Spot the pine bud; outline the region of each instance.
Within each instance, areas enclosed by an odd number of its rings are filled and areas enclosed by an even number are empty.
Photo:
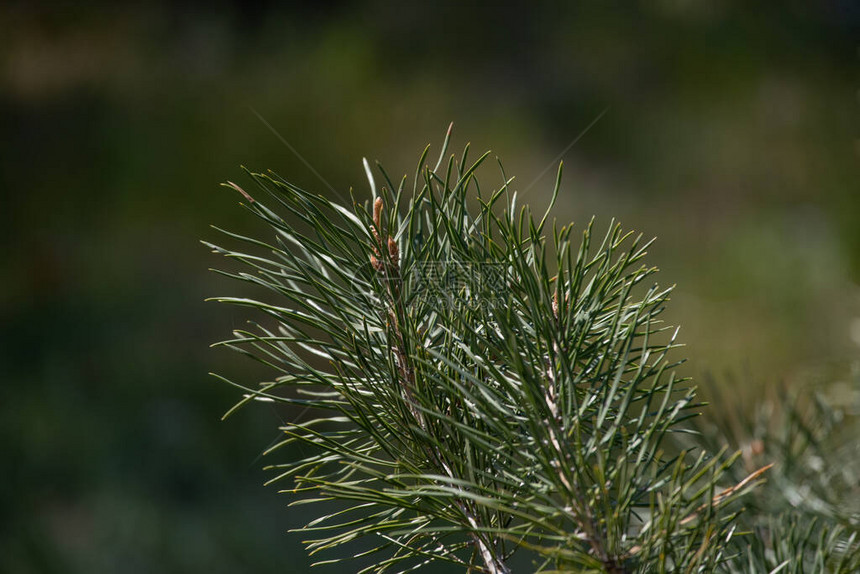
[[[381,218],[383,206],[383,201],[381,197],[377,197],[374,203],[373,212],[373,223],[377,230],[381,229]]]
[[[388,240],[388,247],[389,255],[393,265],[396,267],[399,263],[399,249],[396,242],[393,238],[389,237]]]

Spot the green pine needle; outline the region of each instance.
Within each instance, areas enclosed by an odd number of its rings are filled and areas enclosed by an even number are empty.
[[[507,573],[515,551],[529,556],[542,572],[711,572],[731,563],[740,509],[734,501],[761,482],[763,470],[745,479],[737,475],[735,458],[696,446],[680,449],[672,438],[698,410],[693,387],[674,374],[676,333],[658,319],[672,291],[654,284],[655,269],[643,263],[649,243],[613,223],[598,237],[592,221],[578,233],[550,219],[552,204],[536,219],[528,207],[519,207],[508,178],[490,195],[482,194],[477,177],[488,155],[471,162],[446,155],[450,130],[435,168],[425,167],[425,149],[410,194],[404,178],[396,187],[380,166],[376,175],[364,161],[374,200],[345,206],[299,188],[272,174],[249,173],[259,190],[250,193],[229,182],[271,232],[265,241],[224,231],[236,248],[209,247],[239,264],[224,275],[264,288],[269,295],[258,299],[227,297],[213,299],[254,310],[260,322],[220,343],[267,365],[276,377],[257,386],[229,381],[244,393],[236,407],[261,399],[301,406],[314,416],[283,425],[283,440],[268,451],[304,453],[268,467],[277,474],[271,481],[303,502],[337,501],[340,506],[320,505],[320,514],[301,531],[313,555],[359,540],[366,545],[359,555],[376,561],[363,572],[403,572],[436,560],[478,572]],[[839,532],[827,529],[821,544],[839,546]],[[556,200],[561,184],[561,168],[551,198]]]

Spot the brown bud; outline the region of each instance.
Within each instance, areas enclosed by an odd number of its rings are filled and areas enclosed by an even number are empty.
[[[399,250],[397,244],[393,238],[389,237],[388,240],[388,250],[390,258],[394,266],[397,266],[399,262]]]
[[[384,267],[383,263],[377,259],[378,258],[372,255],[371,254],[370,261],[372,266],[375,270],[379,272],[383,271]]]
[[[760,439],[756,439],[751,442],[750,447],[751,454],[756,456],[760,455],[764,453],[764,442]]]
[[[383,201],[381,197],[377,197],[374,203],[373,212],[373,222],[376,228],[379,229],[381,228],[381,218],[383,206]]]

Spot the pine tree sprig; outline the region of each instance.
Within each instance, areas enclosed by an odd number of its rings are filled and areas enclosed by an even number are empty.
[[[275,483],[305,504],[337,500],[340,509],[321,514],[302,529],[311,555],[362,540],[376,561],[363,572],[405,572],[435,560],[490,574],[509,573],[514,552],[529,554],[541,572],[711,572],[730,559],[725,550],[736,536],[737,500],[760,482],[766,466],[738,479],[732,470],[739,455],[699,448],[676,449],[668,437],[685,430],[699,408],[691,383],[675,374],[677,333],[659,320],[672,291],[653,282],[656,269],[643,264],[649,242],[612,222],[600,238],[591,220],[579,234],[549,218],[563,179],[560,165],[549,207],[536,216],[518,200],[503,169],[501,187],[484,196],[477,177],[490,152],[468,163],[468,145],[460,158],[447,154],[450,129],[434,169],[425,166],[429,147],[421,155],[410,195],[405,177],[396,185],[379,165],[380,188],[368,162],[364,162],[373,199],[346,206],[293,185],[273,174],[248,173],[260,190],[252,195],[234,183],[226,184],[245,199],[243,206],[269,227],[272,237],[265,241],[224,231],[236,249],[205,244],[243,269],[219,273],[263,289],[269,296],[257,298],[219,297],[213,300],[248,308],[262,319],[219,344],[264,363],[276,376],[256,387],[222,378],[244,394],[234,409],[256,401],[274,401],[308,408],[314,417],[284,424],[282,440],[267,452],[302,445],[303,458],[269,465]]]

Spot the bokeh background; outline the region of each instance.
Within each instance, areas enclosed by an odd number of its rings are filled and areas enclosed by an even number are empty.
[[[664,283],[678,285],[668,317],[682,327],[690,375],[726,386],[732,395],[752,400],[787,384],[856,390],[860,337],[860,199],[857,65],[860,5],[850,0],[787,1],[669,0],[507,4],[393,5],[369,0],[354,2],[239,2],[115,4],[4,2],[0,12],[0,572],[303,572],[308,564],[298,536],[284,533],[307,519],[304,508],[286,509],[289,498],[263,486],[261,451],[277,436],[278,412],[252,407],[221,423],[220,417],[238,397],[235,390],[207,375],[212,370],[254,379],[254,367],[207,346],[246,320],[241,313],[202,300],[239,289],[206,271],[220,262],[197,242],[219,238],[209,224],[264,234],[219,182],[248,183],[239,166],[274,170],[297,184],[327,194],[330,189],[258,118],[258,113],[340,193],[368,194],[360,158],[380,159],[391,174],[411,173],[426,143],[438,148],[449,122],[455,122],[454,148],[493,149],[530,204],[545,205],[555,168],[531,184],[596,117],[606,112],[568,152],[557,218],[606,227],[612,217],[658,241],[650,252]],[[492,169],[482,179],[484,187],[499,183]]]

